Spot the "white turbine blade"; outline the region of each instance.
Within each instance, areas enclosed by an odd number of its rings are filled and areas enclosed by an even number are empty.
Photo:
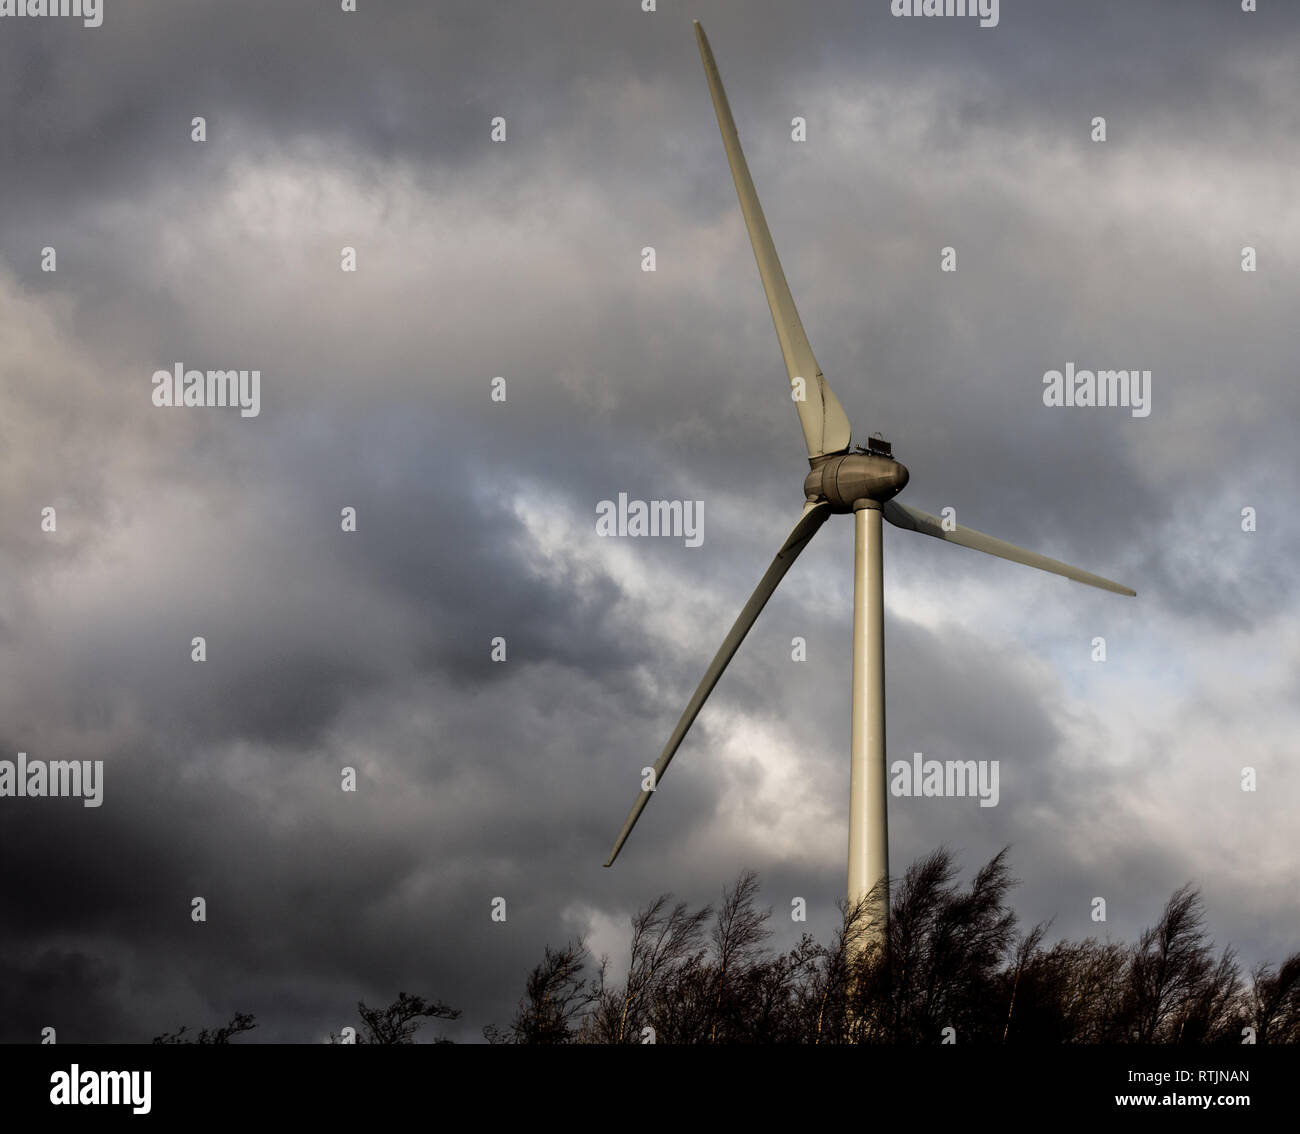
[[[803,514],[745,605],[705,673],[654,766],[654,784],[659,784],[669,763],[717,682],[766,603],[798,556],[830,514],[829,504],[823,502],[816,504],[806,504]],[[632,808],[604,866],[611,867],[653,793],[643,789]]]
[[[882,505],[883,517],[894,525],[1071,579],[1078,582],[1123,595],[1136,596],[1134,590],[1099,576],[963,526],[957,525],[952,531],[944,530],[940,518],[891,499]]]
[[[795,402],[810,458],[847,449],[850,441],[850,423],[840,403],[825,380],[812,351],[794,303],[745,160],[723,86],[706,35],[698,20],[693,22],[724,145],[791,384],[800,378],[804,379],[804,399]]]

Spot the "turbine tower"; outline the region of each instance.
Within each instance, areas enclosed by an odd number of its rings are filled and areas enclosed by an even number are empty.
[[[684,737],[748,631],[791,565],[832,513],[853,514],[855,534],[850,790],[847,898],[851,910],[881,882],[875,925],[884,927],[888,908],[887,782],[885,752],[882,518],[892,525],[1128,596],[1137,592],[1112,581],[960,525],[945,525],[939,518],[895,500],[910,479],[907,468],[893,458],[890,444],[873,439],[851,450],[849,419],[818,366],[798,315],[750,175],[710,45],[699,21],[693,22],[724,146],[791,384],[811,468],[804,481],[804,511],[718,649],[655,764],[653,784],[657,787]],[[604,866],[611,867],[654,791],[642,788]]]

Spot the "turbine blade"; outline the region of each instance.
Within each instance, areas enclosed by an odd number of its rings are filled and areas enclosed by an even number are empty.
[[[779,551],[728,633],[701,680],[654,766],[654,784],[660,784],[667,767],[712,690],[766,603],[798,556],[830,514],[829,504],[806,504],[802,516]],[[643,789],[632,808],[604,866],[611,867],[653,793]]]
[[[882,505],[883,517],[897,527],[907,529],[1071,579],[1095,587],[1127,596],[1136,596],[1135,591],[1120,584],[1010,543],[959,525],[951,531],[944,530],[940,518],[891,499]]]
[[[815,358],[796,309],[743,154],[737,132],[710,45],[699,21],[693,22],[724,145],[791,384],[799,377],[804,381],[804,400],[795,401],[810,458],[847,449],[850,441],[850,423],[841,404],[825,380]]]

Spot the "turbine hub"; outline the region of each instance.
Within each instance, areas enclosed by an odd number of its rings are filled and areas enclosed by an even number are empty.
[[[906,467],[892,458],[873,453],[851,452],[816,458],[816,463],[805,479],[805,495],[808,500],[826,500],[835,513],[851,513],[855,502],[863,499],[882,503],[896,496],[908,483],[909,473]]]

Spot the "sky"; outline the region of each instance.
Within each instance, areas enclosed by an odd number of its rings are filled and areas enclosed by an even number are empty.
[[[912,473],[902,501],[1122,582],[1139,593],[1125,598],[886,526],[887,758],[998,761],[1000,798],[892,798],[888,817],[892,874],[944,844],[969,875],[1007,844],[1022,925],[1053,919],[1048,938],[1133,939],[1184,882],[1200,887],[1211,937],[1250,966],[1296,950],[1300,627],[1296,471],[1300,120],[1300,10],[1279,3],[1002,0],[997,21],[892,16],[888,0],[583,2],[301,2],[104,0],[100,27],[71,18],[0,18],[0,761],[103,761],[102,799],[0,797],[0,1041],[133,1042],[254,1012],[259,1042],[319,1042],[402,990],[450,1002],[463,1017],[424,1031],[471,1043],[509,1019],[543,947],[581,936],[620,973],[631,914],[661,892],[713,904],[742,869],[758,870],[780,948],[834,928],[846,878],[853,524],[833,516],[787,576],[714,692],[613,869],[601,867],[650,766],[727,629],[799,515],[807,457],[690,24],[706,27],[773,236],[812,346],[860,441],[879,431]],[[1044,405],[1044,377],[1065,367],[1151,371],[1151,409]],[[259,409],[154,405],[154,373],[176,367],[259,371]],[[700,502],[703,539],[601,537],[596,509],[619,498]]]

